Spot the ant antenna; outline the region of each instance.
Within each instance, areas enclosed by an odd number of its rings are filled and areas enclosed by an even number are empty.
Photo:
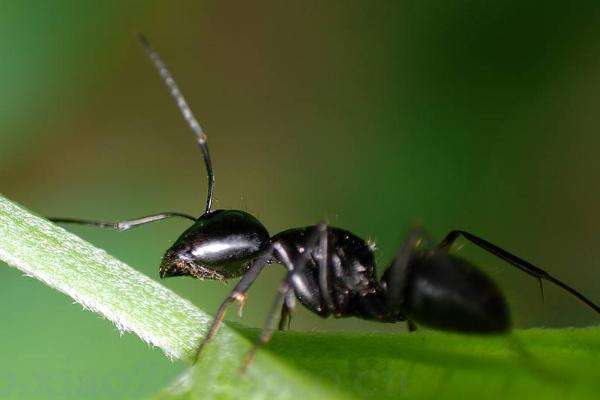
[[[150,44],[148,40],[142,34],[138,33],[136,35],[139,42],[158,71],[165,84],[168,88],[183,116],[189,126],[195,134],[197,142],[202,152],[203,157],[207,172],[208,180],[208,189],[205,213],[211,212],[211,208],[214,190],[214,176],[207,141],[207,137],[192,112],[171,74],[157,53]]]

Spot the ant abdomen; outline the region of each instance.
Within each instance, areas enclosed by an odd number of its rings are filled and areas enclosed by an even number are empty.
[[[462,332],[483,333],[504,333],[510,329],[509,311],[503,295],[494,282],[478,269],[463,259],[434,248],[430,250],[418,252],[412,259],[406,273],[402,310],[410,320],[438,329]]]

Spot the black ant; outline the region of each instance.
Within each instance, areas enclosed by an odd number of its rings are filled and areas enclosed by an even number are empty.
[[[418,229],[411,230],[401,249],[378,281],[376,276],[373,250],[367,242],[348,231],[323,224],[286,230],[271,237],[260,221],[248,213],[240,210],[211,210],[214,190],[214,177],[206,136],[166,67],[147,40],[139,34],[138,39],[160,74],[193,132],[202,153],[208,176],[208,190],[205,211],[199,218],[177,212],[166,212],[131,220],[106,222],[77,219],[49,218],[54,222],[83,224],[123,231],[145,224],[173,217],[186,218],[194,222],[166,252],[160,265],[160,277],[189,276],[199,279],[223,280],[242,276],[218,310],[208,333],[198,347],[196,358],[204,345],[217,333],[229,304],[238,301],[241,310],[248,290],[265,266],[272,263],[282,263],[288,272],[276,291],[276,297],[258,340],[246,358],[246,366],[259,346],[270,339],[278,312],[280,313],[279,330],[289,326],[296,299],[312,312],[322,317],[354,317],[388,323],[406,321],[411,332],[419,324],[446,331],[485,334],[507,333],[512,325],[504,295],[490,278],[469,262],[448,252],[453,244],[460,236],[540,281],[547,280],[566,290],[600,314],[600,307],[580,293],[536,266],[483,239],[465,231],[453,230],[436,246]]]

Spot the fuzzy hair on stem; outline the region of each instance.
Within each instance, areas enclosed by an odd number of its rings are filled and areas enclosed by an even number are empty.
[[[148,344],[158,347],[171,359],[183,359],[191,354],[205,327],[212,318],[170,290],[101,250],[92,246],[77,236],[42,218],[32,216],[29,212],[4,198],[0,198],[0,259],[72,298],[86,309],[99,314],[114,323],[120,332],[133,332]]]

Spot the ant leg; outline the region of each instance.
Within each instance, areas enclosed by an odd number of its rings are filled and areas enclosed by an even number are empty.
[[[409,320],[407,320],[407,327],[409,332],[414,332],[418,330],[417,326],[413,321]]]
[[[59,223],[76,224],[92,226],[103,228],[110,228],[119,231],[125,231],[138,226],[157,221],[169,218],[177,217],[189,219],[195,222],[196,218],[186,214],[175,212],[165,212],[156,214],[130,220],[114,221],[100,221],[72,218],[57,218],[53,217],[47,218],[50,222]]]
[[[280,318],[278,326],[278,330],[282,331],[290,328],[292,314],[295,308],[295,295],[292,289],[285,294],[284,300],[281,306]],[[288,271],[288,279],[289,281],[289,276],[294,270],[294,265],[291,260],[287,251],[281,243],[275,242],[273,245],[274,249],[277,253],[279,261],[284,264]]]
[[[244,274],[226,299],[221,304],[206,335],[199,345],[196,351],[194,362],[198,360],[200,354],[205,345],[211,340],[218,331],[223,320],[228,306],[235,301],[240,302],[240,313],[246,298],[246,293],[267,263],[273,252],[273,247],[271,247],[261,255],[261,256],[254,260],[251,266]]]
[[[275,252],[278,254],[278,260],[285,264],[289,271],[293,267],[291,263],[286,250],[279,242],[274,242],[268,249],[264,251],[262,255],[255,259],[250,267],[244,274],[229,295],[221,304],[206,335],[199,345],[194,358],[194,362],[197,362],[200,354],[205,345],[211,340],[218,331],[225,316],[227,309],[234,301],[238,301],[240,305],[238,311],[240,315],[246,298],[246,293],[249,289]]]
[[[288,268],[289,273],[294,272],[290,280],[294,281],[294,276],[301,276],[311,256],[316,256],[319,270],[319,289],[323,295],[329,298],[329,304],[333,308],[333,303],[326,288],[327,288],[327,250],[328,245],[327,228],[327,223],[321,222],[311,231],[304,245],[304,251],[297,256],[292,262],[289,258],[284,263]],[[317,245],[320,253],[317,255],[313,254]]]
[[[260,346],[264,344],[270,340],[272,336],[274,322],[276,318],[278,310],[290,290],[291,290],[289,280],[289,273],[279,286],[277,293],[262,329],[259,337],[250,350],[246,354],[242,366],[242,373],[246,370]]]
[[[391,266],[386,270],[384,275],[387,292],[388,305],[393,311],[398,311],[404,301],[404,289],[406,285],[406,278],[407,268],[411,261],[417,247],[423,239],[423,233],[420,227],[413,227],[409,232]]]
[[[328,268],[328,235],[326,223],[322,222],[317,226],[316,231],[318,234],[318,243],[320,255],[318,259],[319,275],[319,288],[327,310],[331,312],[336,308],[330,294],[327,282]]]
[[[278,326],[278,330],[282,331],[290,328],[291,321],[293,313],[295,309],[295,295],[293,290],[289,290],[286,294],[281,310],[280,314],[280,318]]]
[[[438,248],[447,252],[458,237],[463,236],[472,243],[509,263],[515,267],[528,274],[535,277],[539,280],[546,280],[551,282],[570,293],[598,313],[600,313],[600,307],[587,298],[582,294],[549,274],[545,271],[499,247],[479,237],[467,232],[459,230],[453,230],[438,244]]]

